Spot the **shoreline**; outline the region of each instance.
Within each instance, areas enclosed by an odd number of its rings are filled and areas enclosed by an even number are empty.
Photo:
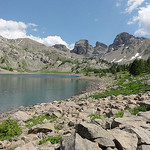
[[[81,98],[86,97],[92,94],[93,93],[94,93],[101,90],[101,91],[106,90],[107,86],[111,84],[112,84],[112,82],[106,83],[111,80],[111,81],[113,80],[109,77],[95,78],[97,77],[87,77],[82,75],[78,75],[80,76],[76,78],[72,78],[75,80],[80,80],[84,81],[82,80],[89,82],[88,84],[89,84],[85,90],[86,91],[81,91],[79,94],[71,96],[71,97],[66,99],[56,100],[55,99],[51,102],[35,103],[37,104],[26,106],[20,106],[16,108],[8,110],[5,111],[0,113],[0,122],[1,122],[6,119],[3,118],[5,118],[9,115],[14,114],[16,112],[21,110],[22,111],[26,111],[26,109],[27,109],[34,106],[39,105],[52,103],[57,101],[58,102],[67,101],[65,100],[69,100],[73,101],[72,100]]]

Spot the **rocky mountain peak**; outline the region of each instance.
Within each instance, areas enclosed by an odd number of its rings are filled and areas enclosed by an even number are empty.
[[[76,42],[73,50],[72,51],[72,52],[77,54],[82,55],[90,56],[90,53],[91,55],[94,50],[93,46],[91,46],[88,41],[89,40],[80,40]]]
[[[96,44],[95,48],[96,47],[100,47],[107,48],[107,45],[103,43],[97,41]]]
[[[53,47],[57,49],[65,52],[69,52],[70,51],[65,45],[61,44],[55,44]]]

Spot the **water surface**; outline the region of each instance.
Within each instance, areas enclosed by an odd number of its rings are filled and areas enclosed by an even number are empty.
[[[85,90],[88,84],[87,82],[79,80],[73,79],[77,77],[75,76],[71,76],[57,75],[37,74],[0,74],[0,112],[2,112],[10,110],[16,108],[20,106],[27,106],[39,103],[47,102],[51,102],[55,100],[62,100],[78,94],[82,92],[81,91]]]

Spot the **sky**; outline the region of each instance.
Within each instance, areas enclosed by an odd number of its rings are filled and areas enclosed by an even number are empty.
[[[150,0],[0,0],[0,35],[4,37],[9,39],[24,38],[29,38],[35,40],[48,46],[51,46],[55,44],[63,44],[72,50],[74,43],[81,39],[87,39],[91,45],[95,46],[96,41],[104,43],[108,45],[112,43],[116,36],[117,35],[122,32],[127,32],[136,36],[140,36],[150,38]]]

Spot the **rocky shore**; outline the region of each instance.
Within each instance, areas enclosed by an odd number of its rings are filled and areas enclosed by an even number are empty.
[[[150,111],[140,112],[135,115],[131,114],[131,112],[127,109],[132,109],[138,106],[146,106],[150,109],[150,92],[143,93],[135,95],[125,96],[121,95],[117,96],[111,96],[104,98],[95,99],[89,96],[94,92],[90,91],[63,101],[55,101],[51,103],[43,103],[32,106],[25,107],[21,107],[17,109],[0,115],[0,122],[7,119],[9,117],[15,121],[18,121],[23,131],[21,135],[10,140],[0,141],[0,149],[32,150],[99,150],[150,150]],[[60,136],[61,138],[60,142],[56,144],[52,144],[52,143],[48,141],[40,145],[39,146],[39,142],[44,138],[49,137],[55,137]],[[36,123],[33,121],[41,117],[38,116],[47,116],[43,120],[39,120],[41,122]],[[102,90],[106,88],[109,84],[100,87],[97,83],[98,88]],[[123,112],[119,119],[116,115],[123,110]],[[106,79],[108,82],[103,83],[111,83]]]

